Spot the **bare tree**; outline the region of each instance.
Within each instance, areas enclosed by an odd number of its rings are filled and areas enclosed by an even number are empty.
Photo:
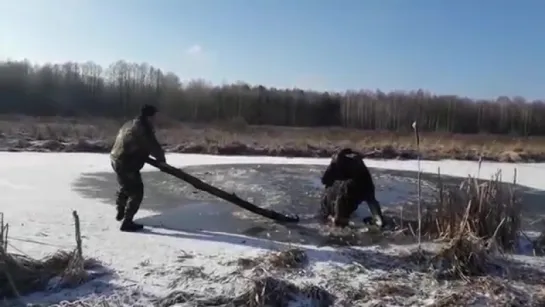
[[[28,61],[15,62],[11,61],[0,62],[0,113],[13,113],[37,116],[57,115],[76,116],[98,116],[120,118],[132,116],[143,103],[160,104],[174,120],[199,122],[224,121],[236,118],[258,125],[315,126],[340,126],[357,128],[409,132],[408,124],[417,119],[420,131],[432,131],[456,133],[482,133],[511,134],[524,136],[545,134],[545,104],[541,101],[528,102],[522,97],[499,97],[494,100],[474,100],[453,95],[434,95],[424,90],[389,92],[363,90],[340,93],[326,93],[296,89],[279,89],[239,82],[234,84],[213,86],[204,80],[193,80],[184,85],[174,73],[162,71],[146,63],[130,63],[120,60],[105,69],[93,62],[33,65]]]

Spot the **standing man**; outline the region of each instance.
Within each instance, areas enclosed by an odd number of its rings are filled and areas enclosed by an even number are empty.
[[[143,167],[147,158],[151,155],[159,162],[165,162],[165,155],[164,151],[156,138],[153,125],[155,119],[155,115],[158,111],[156,107],[149,105],[144,105],[141,109],[140,115],[134,119],[127,122],[120,128],[110,154],[111,164],[117,176],[117,180],[120,186],[117,195],[116,204],[117,210],[116,221],[123,221],[119,230],[133,232],[143,229],[143,225],[138,224],[133,221],[135,215],[138,211],[144,195],[144,187],[141,176],[140,171]]]

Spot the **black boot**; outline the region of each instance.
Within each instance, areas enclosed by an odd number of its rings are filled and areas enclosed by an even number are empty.
[[[133,195],[129,196],[129,200],[128,200],[125,213],[125,217],[122,223],[120,230],[123,231],[133,232],[141,230],[145,227],[144,226],[133,222],[134,217],[138,211],[143,197],[141,191],[139,191]]]
[[[124,219],[122,223],[120,229],[121,231],[128,232],[136,232],[141,230],[145,227],[143,225],[136,223],[133,222],[132,219]]]

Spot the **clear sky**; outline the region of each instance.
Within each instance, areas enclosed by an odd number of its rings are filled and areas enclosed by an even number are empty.
[[[164,70],[175,72],[183,79],[203,78],[214,83],[241,81],[268,86],[310,88],[320,90],[370,89],[393,90],[411,90],[421,88],[440,94],[455,94],[477,98],[494,98],[501,95],[520,95],[530,99],[545,98],[545,0],[259,0],[0,0],[0,57],[15,59],[27,58],[34,62],[94,61],[105,66],[119,59],[148,63]]]

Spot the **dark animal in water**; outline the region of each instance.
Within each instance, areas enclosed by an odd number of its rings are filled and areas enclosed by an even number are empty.
[[[380,204],[375,197],[375,188],[373,180],[368,169],[363,161],[363,157],[358,153],[349,148],[345,148],[334,154],[329,165],[322,176],[321,181],[325,188],[321,202],[321,217],[325,220],[332,218],[335,226],[346,226],[353,212],[357,210],[361,202],[365,201],[368,205],[374,221],[378,226],[383,226],[383,219]]]

